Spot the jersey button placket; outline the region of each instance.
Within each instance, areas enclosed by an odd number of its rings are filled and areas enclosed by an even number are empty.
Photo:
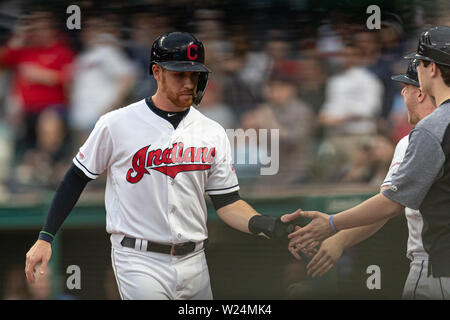
[[[176,219],[174,215],[176,213],[176,209],[174,205],[171,204],[171,198],[173,198],[173,189],[171,188],[174,184],[175,182],[173,178],[167,175],[168,189],[168,193],[169,209],[168,214],[169,212],[169,222],[172,235],[172,239],[175,239],[176,229]],[[174,142],[173,141],[174,129],[172,125],[168,124],[167,126],[170,130],[169,137],[167,148],[171,148],[172,147]]]

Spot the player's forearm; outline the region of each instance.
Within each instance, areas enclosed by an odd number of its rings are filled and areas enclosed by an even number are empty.
[[[51,242],[59,229],[75,205],[78,200],[88,181],[88,178],[80,176],[76,167],[72,166],[68,171],[57,189],[46,218],[43,228],[39,235],[39,239]]]
[[[361,226],[365,226],[379,222],[383,220],[388,219],[396,214],[405,207],[389,199],[381,194],[377,194],[371,198],[352,208],[335,215],[333,218],[333,222],[337,230],[347,229]]]
[[[41,84],[51,86],[58,84],[60,81],[62,76],[60,71],[53,70],[42,68],[38,68],[40,69],[37,69],[35,74],[33,77],[33,81],[34,81]]]
[[[228,225],[233,228],[246,233],[251,233],[248,228],[248,225],[250,218],[259,213],[252,208],[249,204],[242,200],[238,200],[217,210],[219,217]]]
[[[340,242],[343,249],[349,248],[357,244],[370,237],[375,233],[385,224],[388,219],[385,219],[370,225],[353,228],[341,231],[334,235],[333,238]]]
[[[331,127],[339,125],[345,122],[346,119],[344,117],[336,116],[332,116],[323,114],[319,117],[319,121],[320,125],[327,127]]]

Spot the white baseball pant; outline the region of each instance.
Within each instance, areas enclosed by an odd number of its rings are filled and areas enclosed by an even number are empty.
[[[112,246],[111,253],[112,264],[121,298],[125,300],[187,300],[191,299],[198,300],[209,300],[213,299],[210,283],[209,271],[207,266],[206,257],[203,249],[191,253],[183,256],[172,256],[167,254],[145,251],[141,251],[136,249],[123,247],[119,244],[124,235],[112,234],[111,239]]]

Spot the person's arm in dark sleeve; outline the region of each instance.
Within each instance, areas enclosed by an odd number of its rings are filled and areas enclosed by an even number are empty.
[[[93,179],[87,177],[79,168],[72,164],[71,168],[67,172],[57,189],[51,204],[42,230],[39,235],[39,239],[49,242],[52,242],[57,232],[75,205],[88,182]]]
[[[214,195],[210,195],[213,205],[216,211],[221,208],[227,205],[237,201],[241,199],[238,191],[234,191],[234,192],[224,194]]]

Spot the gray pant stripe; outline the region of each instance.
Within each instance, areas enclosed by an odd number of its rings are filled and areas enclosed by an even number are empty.
[[[440,276],[438,279],[439,279],[441,293],[442,295],[442,299],[445,300],[445,298],[442,286],[441,280]]]
[[[415,286],[413,296],[414,301],[416,298],[416,291],[421,277],[423,269],[424,260],[422,260],[421,267],[418,279]]]

